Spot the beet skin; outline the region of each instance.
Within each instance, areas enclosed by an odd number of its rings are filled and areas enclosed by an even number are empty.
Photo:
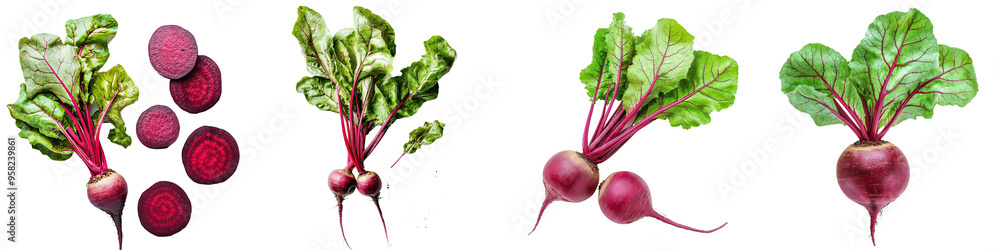
[[[846,148],[840,157],[837,164],[837,176],[838,182],[844,194],[853,201],[863,206],[868,210],[870,217],[870,228],[873,246],[875,244],[874,235],[874,227],[879,211],[900,196],[907,186],[909,178],[909,169],[907,160],[901,150],[888,141],[881,141],[869,142],[859,141]]]

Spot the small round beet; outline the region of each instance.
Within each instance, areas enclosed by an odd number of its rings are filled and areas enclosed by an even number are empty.
[[[148,52],[151,64],[158,73],[165,78],[174,79],[180,78],[188,74],[195,66],[198,53],[198,47],[194,37],[188,30],[176,25],[166,25],[158,28],[152,35],[148,44]]]
[[[190,220],[192,211],[191,201],[183,189],[176,184],[168,181],[161,181],[154,184],[142,193],[138,202],[138,215],[141,225],[149,232],[154,235],[161,237],[170,236],[180,231],[185,228]]]
[[[170,107],[162,105],[154,105],[146,110],[139,116],[136,127],[138,140],[144,145],[149,148],[156,149],[160,149],[167,148],[175,142],[179,135],[179,122],[177,117]]]
[[[201,184],[216,184],[227,180],[233,175],[239,162],[239,151],[237,143],[232,135],[226,131],[217,127],[207,126],[202,126],[194,131],[187,139],[182,150],[182,161],[186,172],[192,181]]]
[[[221,96],[221,73],[216,63],[211,58],[201,55],[197,57],[197,63],[191,73],[181,78],[170,81],[170,92],[173,99],[180,108],[190,113],[199,113],[207,110],[214,106],[219,100]]]

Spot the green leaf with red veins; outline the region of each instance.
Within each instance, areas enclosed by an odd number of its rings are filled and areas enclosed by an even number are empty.
[[[13,103],[7,105],[10,114],[15,120],[16,126],[20,129],[19,136],[28,140],[32,147],[40,151],[54,160],[64,160],[73,155],[66,138],[60,130],[60,126],[66,126],[71,123],[68,117],[69,113],[60,106],[58,99],[51,93],[45,92],[29,97],[26,91],[25,84],[21,84],[18,99]],[[65,127],[71,130],[72,127]]]
[[[387,118],[390,112],[398,106],[400,107],[392,120],[408,117],[414,115],[423,103],[438,98],[438,82],[452,67],[457,55],[455,50],[449,45],[445,39],[439,36],[434,36],[424,42],[425,52],[421,59],[401,70],[401,75],[390,78],[385,84],[379,85],[375,91],[374,101],[370,103],[369,112],[366,113],[366,119],[382,122]],[[412,94],[410,98],[400,106],[398,102]]]
[[[693,60],[686,79],[681,80],[676,88],[666,93],[660,93],[657,98],[651,101],[644,106],[637,120],[656,113],[659,109],[666,108],[657,118],[670,120],[671,126],[679,126],[685,129],[707,124],[711,121],[710,113],[730,107],[734,103],[738,79],[738,66],[735,60],[727,56],[720,56],[702,51],[695,51]]]
[[[862,100],[858,92],[857,85],[850,81],[851,69],[848,62],[839,52],[821,44],[813,43],[805,45],[802,49],[791,54],[782,68],[779,76],[782,84],[781,88],[795,108],[810,115],[817,126],[822,126],[834,124],[845,124],[845,120],[850,121],[851,113],[846,110],[842,113],[838,111],[838,103],[842,100],[859,117],[864,117]],[[848,117],[841,115],[845,113]]]
[[[97,108],[92,115],[92,119],[95,123],[95,127],[100,126],[99,122],[110,123],[114,126],[110,131],[108,135],[109,140],[124,147],[128,147],[131,143],[131,138],[126,132],[126,127],[120,112],[127,106],[135,103],[138,98],[139,94],[138,88],[121,65],[116,65],[107,71],[95,74],[95,78],[90,87],[91,91],[90,95],[93,98]]]
[[[432,122],[426,122],[421,126],[410,132],[408,142],[404,144],[404,152],[408,154],[412,154],[422,146],[427,146],[443,136],[443,131],[445,124],[444,124],[436,120]]]
[[[602,28],[597,30],[593,47],[593,62],[581,71],[580,78],[588,92],[588,97],[592,98],[597,90],[597,99],[604,100],[608,96],[614,94],[616,85],[621,84],[614,99],[621,99],[628,86],[628,79],[625,75],[627,67],[631,64],[635,53],[635,36],[630,26],[625,25],[623,13],[614,13],[613,21],[608,28]]]
[[[107,61],[110,55],[108,44],[115,36],[117,31],[118,25],[117,21],[110,15],[106,14],[100,14],[73,20],[68,20],[65,25],[67,34],[66,43],[74,46],[78,48],[77,56],[82,59],[82,80],[83,94],[87,102],[91,102],[88,93],[87,85],[91,80],[93,76]]]
[[[911,93],[912,97],[902,109],[896,109],[900,114],[893,124],[894,125],[908,119],[913,119],[917,117],[932,118],[934,105],[956,105],[962,108],[975,97],[978,91],[978,84],[972,60],[968,53],[961,49],[944,45],[939,45],[940,74],[921,83],[922,87]]]
[[[305,58],[308,72],[318,76],[329,77],[333,72],[333,65],[330,64],[331,60],[331,53],[332,37],[323,18],[320,14],[305,6],[300,6],[297,11],[298,17],[294,25],[292,33],[299,42],[302,54]]]
[[[63,44],[59,37],[51,34],[38,34],[28,38],[21,38],[18,44],[21,68],[24,76],[27,96],[31,97],[42,92],[51,92],[68,107],[76,105],[75,101],[80,101],[81,93],[80,79],[81,73],[81,63],[76,54],[77,48],[70,45]]]
[[[632,65],[627,68],[628,86],[622,98],[623,107],[625,111],[630,111],[635,108],[640,108],[646,103],[661,93],[666,93],[677,87],[678,82],[686,76],[694,58],[693,49],[693,43],[694,37],[673,19],[660,19],[652,29],[645,31],[636,42],[635,49],[636,53],[632,61]]]
[[[912,9],[907,12],[894,12],[879,16],[869,26],[865,37],[855,49],[850,66],[854,74],[853,81],[857,83],[859,92],[875,112],[870,115],[877,118],[881,118],[877,127],[885,126],[894,110],[923,82],[940,74],[940,67],[937,42],[933,34],[933,27],[929,19],[918,10]],[[875,110],[879,107],[891,107],[894,109]]]

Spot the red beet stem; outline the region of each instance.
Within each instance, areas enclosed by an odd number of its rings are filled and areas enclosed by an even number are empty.
[[[553,202],[557,199],[557,196],[554,194],[549,190],[547,190],[546,195],[541,207],[540,211],[536,220],[536,223],[531,231],[528,235],[530,235],[534,232],[538,225],[540,221],[540,219],[547,206]]]
[[[346,235],[344,231],[342,214],[343,208],[342,201],[343,203],[344,197],[337,194],[336,199],[337,199],[338,213],[339,222],[343,238],[345,243],[349,249],[352,249],[349,244],[346,238]]]
[[[387,243],[387,246],[389,246],[389,239],[387,235],[387,230],[380,206],[378,201],[379,197],[378,193],[372,197],[372,199],[379,213],[382,223]]]
[[[669,219],[658,213],[654,212],[650,212],[647,216],[655,218],[663,222],[676,227],[696,232],[705,233],[711,233],[720,229],[729,223],[727,222],[716,228],[709,230],[703,230],[692,228],[688,226],[677,223]]]

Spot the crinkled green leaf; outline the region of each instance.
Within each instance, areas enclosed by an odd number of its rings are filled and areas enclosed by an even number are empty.
[[[300,6],[297,11],[298,17],[294,25],[292,34],[296,37],[299,42],[302,53],[306,60],[307,70],[309,73],[320,76],[327,76],[331,75],[334,67],[331,63],[330,46],[332,45],[331,36],[325,22],[320,14],[309,8],[304,6]]]
[[[82,68],[80,59],[76,56],[77,48],[63,43],[58,36],[49,34],[38,34],[28,38],[22,38],[19,42],[19,57],[28,96],[33,96],[42,92],[51,92],[62,102],[71,106],[81,98],[80,73]]]
[[[398,119],[411,116],[416,113],[423,103],[437,98],[438,92],[438,82],[444,75],[450,71],[456,57],[456,51],[441,36],[434,36],[424,42],[425,53],[420,60],[414,62],[409,66],[401,70],[401,75],[390,78],[386,83],[377,87],[372,106],[372,112],[367,113],[369,120],[384,121],[391,111],[397,107],[401,100],[408,98],[399,108],[393,119]]]
[[[695,51],[693,59],[687,77],[680,81],[676,88],[666,93],[660,93],[657,98],[647,103],[641,112],[639,119],[654,114],[658,109],[667,108],[656,117],[669,120],[672,126],[679,126],[685,129],[707,124],[711,121],[710,113],[730,107],[734,102],[737,89],[738,75],[738,66],[735,60],[727,56],[720,56],[702,51]]]
[[[69,145],[60,129],[63,124],[70,125],[68,114],[60,105],[58,100],[52,93],[44,92],[29,98],[26,92],[25,84],[21,84],[18,99],[13,103],[7,105],[10,114],[15,120],[16,126],[20,129],[19,136],[28,140],[31,145],[54,160],[65,160],[72,155]]]
[[[22,130],[17,134],[22,138],[27,139],[34,149],[39,151],[53,160],[61,161],[66,160],[71,157],[73,153],[68,142],[64,138],[50,137],[41,133],[38,128],[27,125],[24,121],[16,120],[15,125]]]
[[[628,87],[628,78],[622,73],[626,73],[626,69],[632,62],[635,52],[634,48],[636,39],[632,30],[624,21],[624,13],[614,13],[612,22],[607,29],[599,29],[595,35],[592,63],[586,68],[581,71],[580,78],[588,91],[588,96],[592,98],[597,90],[597,98],[603,100],[614,93],[616,85],[621,84],[615,99],[620,99]]]
[[[791,54],[781,70],[779,77],[782,83],[782,90],[787,96],[795,108],[810,115],[818,126],[844,123],[839,117],[841,113],[837,109],[837,100],[841,98],[846,102],[847,106],[853,109],[859,117],[864,117],[863,100],[859,95],[857,83],[851,81],[851,69],[847,60],[836,51],[822,44],[813,43],[805,45],[802,49]],[[844,114],[850,114],[845,110]]]
[[[102,119],[101,115],[104,115],[103,122],[110,123],[114,126],[110,131],[108,135],[109,140],[124,147],[128,147],[131,143],[131,138],[126,132],[126,127],[120,112],[127,106],[135,103],[139,96],[139,92],[137,87],[121,65],[116,65],[107,71],[97,73],[93,82],[90,88],[92,92],[90,94],[98,108],[94,111],[92,119],[95,123],[95,128]]]
[[[443,136],[443,131],[445,124],[444,124],[436,120],[432,122],[426,122],[421,126],[413,130],[409,135],[409,141],[404,144],[404,152],[408,154],[412,154],[422,146],[428,145],[432,143]]]
[[[894,12],[879,16],[869,27],[864,38],[854,51],[850,65],[854,76],[853,81],[858,84],[858,90],[871,107],[882,106],[897,106],[924,81],[940,74],[939,52],[936,39],[933,34],[933,27],[929,19],[918,10],[912,9],[907,12]],[[882,127],[888,122],[890,115],[884,115],[878,125]]]
[[[307,101],[321,110],[336,112],[339,112],[338,109],[335,89],[331,81],[324,77],[314,76],[310,77],[308,76],[302,78],[296,85],[296,90],[299,92],[304,94]]]
[[[893,125],[908,119],[913,119],[917,117],[932,118],[934,105],[956,105],[962,108],[975,97],[978,91],[978,85],[972,60],[968,53],[961,49],[944,45],[939,45],[940,74],[924,82],[924,86],[913,93],[911,98],[905,107],[896,111],[901,113]]]
[[[660,19],[652,29],[645,31],[635,44],[636,53],[627,71],[628,81],[628,86],[622,98],[623,107],[627,112],[636,107],[641,108],[644,103],[649,101],[659,94],[668,92],[676,88],[681,79],[688,75],[688,70],[694,58],[693,47],[694,37],[673,19]]]
[[[117,21],[110,15],[106,14],[99,14],[72,20],[67,20],[66,25],[67,38],[65,42],[78,48],[77,56],[80,57],[82,64],[82,83],[84,99],[91,101],[87,95],[90,92],[87,87],[93,76],[107,61],[110,55],[108,44],[115,36],[117,31],[118,25]]]
[[[380,36],[381,40],[385,43],[391,56],[395,56],[396,52],[396,47],[394,43],[395,35],[394,31],[390,24],[380,17],[369,10],[359,6],[354,7],[355,28],[361,37],[369,37],[374,34]]]

